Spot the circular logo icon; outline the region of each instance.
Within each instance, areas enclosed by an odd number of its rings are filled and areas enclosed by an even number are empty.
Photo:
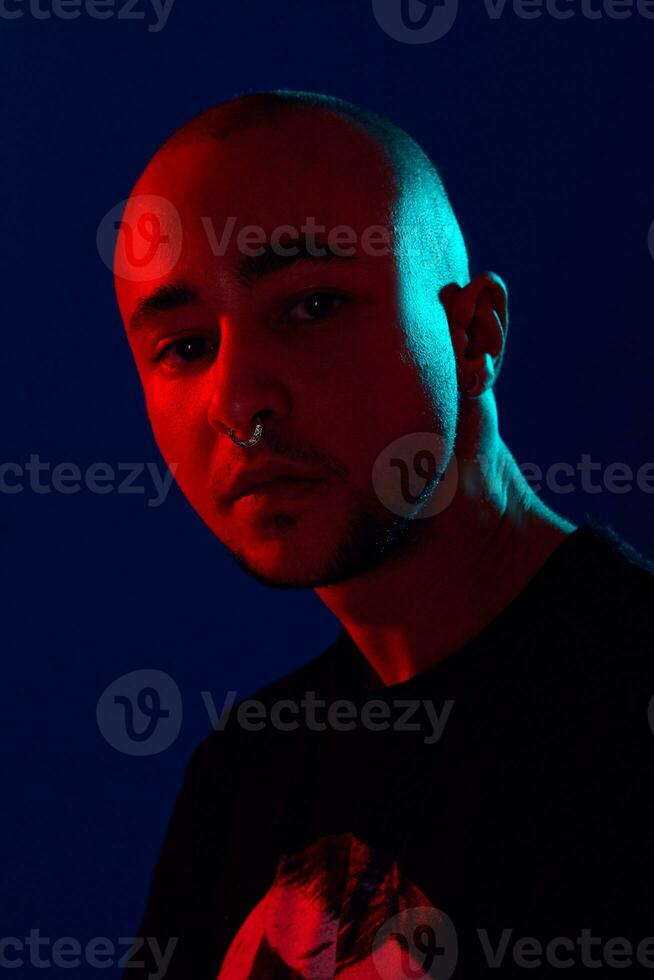
[[[387,920],[374,936],[372,951],[373,963],[382,980],[420,980],[427,977],[436,980],[449,980],[456,967],[458,956],[458,938],[452,921],[446,914],[431,906],[421,906],[407,909]]]
[[[446,509],[454,497],[458,480],[458,468],[456,458],[453,453],[443,474],[442,470],[447,454],[442,438],[434,432],[418,432],[401,437],[393,442],[380,453],[373,467],[372,480],[376,494],[383,504],[393,513],[403,517],[422,518],[432,517]]]
[[[398,41],[410,44],[420,44],[431,43],[444,37],[453,27],[458,14],[458,0],[372,0],[373,11],[378,23],[389,36]]]
[[[176,264],[181,253],[182,243],[182,226],[178,211],[170,201],[157,195],[135,195],[126,201],[120,202],[103,217],[99,225],[96,238],[97,248],[103,262],[117,277],[131,281],[149,281],[166,275]]]
[[[152,669],[140,669],[124,675],[114,681],[105,689],[97,704],[96,716],[99,729],[106,741],[117,751],[134,756],[148,756],[158,754],[166,749],[175,741],[181,728],[183,712],[181,694],[175,681],[165,672]]]

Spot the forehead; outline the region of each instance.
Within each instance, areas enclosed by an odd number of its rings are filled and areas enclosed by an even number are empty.
[[[123,216],[124,225],[139,228],[145,212],[154,214],[157,230],[170,239],[180,237],[180,253],[175,263],[177,275],[191,269],[197,281],[205,273],[215,279],[218,263],[223,277],[228,277],[242,255],[237,232],[246,228],[259,228],[268,240],[286,226],[299,230],[309,224],[328,233],[342,226],[352,229],[358,242],[365,230],[381,225],[390,229],[396,192],[392,164],[384,149],[354,125],[321,112],[299,112],[277,121],[250,126],[222,141],[198,136],[187,142],[167,148],[156,155],[137,182]],[[121,310],[144,285],[155,287],[170,279],[169,255],[161,249],[162,263],[152,262],[147,283],[120,276],[120,255],[116,255],[116,284]]]
[[[241,215],[253,221],[290,220],[319,210],[327,217],[352,223],[359,218],[365,218],[387,205],[392,182],[391,165],[383,149],[353,124],[325,113],[304,111],[267,123],[249,126],[225,140],[197,139],[157,155],[143,176],[144,185],[158,185],[178,197],[182,205],[191,208],[211,208]]]

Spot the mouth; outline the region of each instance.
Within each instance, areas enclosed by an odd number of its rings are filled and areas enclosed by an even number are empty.
[[[276,501],[284,498],[291,499],[298,499],[308,494],[321,480],[317,478],[309,478],[288,476],[265,480],[252,485],[245,491],[234,498],[235,503],[249,498]]]

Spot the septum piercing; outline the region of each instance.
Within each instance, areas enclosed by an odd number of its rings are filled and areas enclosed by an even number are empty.
[[[260,441],[263,434],[263,426],[258,416],[255,416],[255,427],[253,433],[248,439],[244,440],[239,439],[236,435],[236,431],[232,428],[228,428],[228,434],[229,436],[235,444],[246,448],[256,446]]]

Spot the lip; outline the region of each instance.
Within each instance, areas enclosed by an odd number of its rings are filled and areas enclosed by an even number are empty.
[[[314,473],[278,464],[265,464],[257,468],[244,471],[237,475],[228,489],[228,496],[231,502],[235,502],[245,496],[256,493],[276,492],[280,490],[287,490],[292,492],[294,488],[305,488],[320,481],[321,477]]]
[[[254,485],[244,494],[236,498],[236,502],[243,501],[250,501],[258,506],[302,501],[319,481],[315,479],[297,478],[277,478],[277,479],[265,481]]]

